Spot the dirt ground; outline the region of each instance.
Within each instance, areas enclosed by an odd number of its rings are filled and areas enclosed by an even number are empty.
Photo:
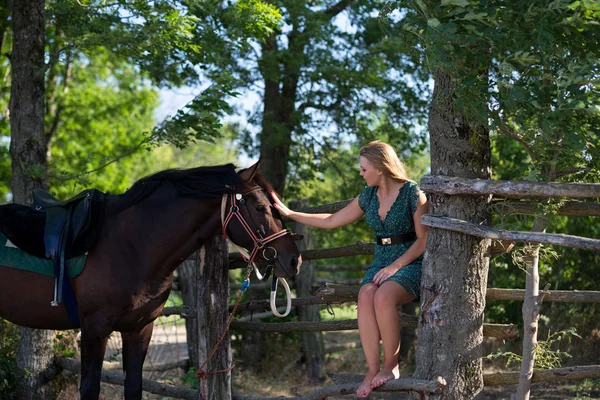
[[[266,398],[306,396],[318,389],[334,383],[328,378],[324,377],[323,381],[315,385],[309,384],[306,377],[305,365],[298,363],[299,354],[296,350],[271,352],[271,356],[253,372],[240,366],[232,371],[233,393],[248,397]],[[325,371],[347,374],[364,374],[365,363],[357,331],[326,332],[324,338],[328,351],[325,363]],[[171,321],[156,328],[146,362],[147,365],[157,365],[187,358],[187,348],[185,342],[185,327]],[[570,399],[578,400],[600,399],[600,379],[572,383],[533,384],[531,399],[547,400]],[[181,369],[165,372],[145,373],[145,377],[150,379],[181,386],[191,384]],[[510,399],[510,395],[516,391],[516,385],[502,387],[486,387],[477,399],[501,400]],[[122,386],[103,384],[101,400],[116,400],[124,398]],[[117,336],[109,342],[106,360],[116,362],[120,361],[120,342]],[[60,400],[72,400],[79,398],[77,391],[77,377],[72,377],[72,384],[60,395]],[[370,400],[409,399],[406,393],[374,393],[370,396]],[[413,371],[411,365],[402,364],[401,376],[411,376]],[[358,399],[355,395],[328,397],[333,400]],[[167,399],[166,397],[144,393],[144,399]],[[237,364],[236,355],[234,350],[233,359]]]
[[[233,379],[233,392],[245,396],[266,397],[287,396],[285,397],[306,396],[318,389],[333,384],[331,380],[327,378],[319,385],[311,385],[307,383],[305,366],[296,364],[294,355],[289,353],[287,363],[283,360],[273,360],[261,367],[261,372],[257,374],[234,370]],[[327,354],[325,369],[330,372],[348,374],[363,374],[365,370],[365,363],[357,331],[325,332],[326,348],[337,347],[338,351]],[[571,383],[534,384],[532,388],[531,399],[542,400],[575,399],[574,400],[600,399],[600,380]],[[477,399],[501,400],[510,399],[510,395],[516,392],[517,386],[486,387]],[[370,400],[399,399],[408,399],[408,393],[382,393],[372,392]],[[401,376],[412,376],[413,370],[411,365],[401,364]],[[328,399],[338,400],[359,399],[355,396],[347,395],[329,397]],[[346,350],[340,350],[341,345],[347,346]],[[284,354],[279,356],[284,359]],[[255,384],[260,381],[260,385]]]

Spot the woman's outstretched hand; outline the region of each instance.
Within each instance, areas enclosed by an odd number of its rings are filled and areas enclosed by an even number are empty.
[[[270,192],[273,199],[274,204],[273,204],[276,209],[284,216],[289,217],[292,212],[277,196],[274,192]]]

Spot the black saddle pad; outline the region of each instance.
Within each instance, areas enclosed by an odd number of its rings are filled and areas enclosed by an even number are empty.
[[[28,253],[40,258],[45,258],[44,236],[45,220],[46,216],[45,212],[36,210],[24,205],[16,204],[13,203],[0,206],[0,229],[15,246]],[[103,198],[92,201],[92,209],[91,218],[85,228],[74,241],[72,246],[66,249],[66,259],[84,254],[92,247],[95,242],[98,230],[102,220],[104,208],[104,203]]]

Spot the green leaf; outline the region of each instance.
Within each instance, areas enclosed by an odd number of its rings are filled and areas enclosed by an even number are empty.
[[[441,3],[442,6],[451,6],[466,7],[470,5],[469,1],[467,0],[442,0]]]
[[[434,28],[438,27],[440,25],[440,21],[436,18],[431,18],[427,20],[427,25]]]

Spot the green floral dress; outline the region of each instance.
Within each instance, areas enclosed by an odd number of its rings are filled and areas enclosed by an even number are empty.
[[[414,182],[405,182],[399,192],[398,196],[392,205],[383,222],[378,214],[379,204],[377,196],[378,187],[365,187],[359,196],[359,205],[365,214],[368,225],[374,232],[376,236],[386,236],[406,234],[415,231],[413,215],[417,208],[420,189]],[[375,274],[381,269],[390,265],[407,251],[414,241],[389,245],[376,245],[372,264],[366,269],[362,284],[372,283]],[[398,271],[388,279],[397,282],[413,295],[419,298],[421,276],[422,256]]]

